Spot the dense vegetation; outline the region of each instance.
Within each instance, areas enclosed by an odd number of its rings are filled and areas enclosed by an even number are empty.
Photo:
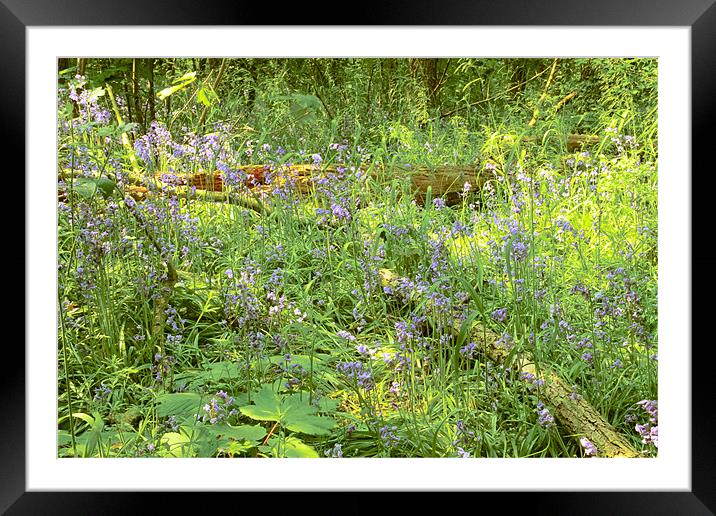
[[[572,387],[571,398],[585,400],[643,457],[657,454],[657,62],[644,59],[181,59],[60,59],[58,79],[58,455],[67,457],[587,457],[601,454],[585,435],[571,435],[545,397],[542,371],[550,370]],[[451,198],[432,188],[416,193],[409,172],[443,166],[474,170],[475,181],[461,181]],[[488,357],[471,328],[476,325],[496,335],[505,360]],[[525,355],[539,365],[536,377],[519,369]],[[222,191],[206,191],[207,183],[219,180]]]

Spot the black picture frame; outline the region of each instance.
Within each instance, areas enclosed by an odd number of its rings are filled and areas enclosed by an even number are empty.
[[[596,26],[682,26],[691,28],[692,118],[692,170],[699,170],[698,184],[691,173],[692,195],[692,276],[698,273],[698,288],[693,288],[692,325],[711,320],[710,299],[713,272],[708,268],[716,259],[703,250],[711,233],[708,198],[713,181],[711,148],[714,140],[716,76],[713,71],[716,39],[716,0],[599,0],[557,0],[547,4],[522,0],[482,1],[456,0],[431,3],[421,0],[408,3],[393,2],[361,3],[359,8],[345,4],[347,15],[339,17],[353,25],[409,25]],[[16,150],[25,149],[26,61],[25,28],[33,26],[74,26],[254,25],[317,25],[318,4],[284,4],[268,12],[264,4],[253,2],[200,2],[177,0],[110,2],[106,0],[0,0],[0,52],[3,58],[0,85],[0,125],[3,129],[3,146],[21,159],[12,169],[25,171],[24,154]],[[473,501],[460,497],[475,509],[488,507],[487,502],[537,513],[562,514],[714,514],[716,510],[716,470],[714,458],[714,405],[712,395],[711,338],[707,332],[700,341],[690,328],[684,328],[684,347],[690,346],[692,359],[692,490],[688,492],[583,492],[475,493]],[[0,414],[4,414],[0,443],[0,510],[9,514],[128,514],[154,509],[152,493],[100,492],[26,492],[25,386],[25,354],[15,345],[16,355],[0,376]],[[185,507],[191,494],[174,493],[161,501],[163,509],[170,513]],[[331,503],[322,510],[320,497],[311,502],[311,512],[359,512],[358,504],[346,503],[343,509]],[[423,493],[410,493],[410,504],[425,504]],[[24,247],[11,255],[22,258],[26,279],[33,272],[26,269]],[[213,504],[232,496],[212,494]],[[292,497],[306,498],[305,493],[293,493]]]

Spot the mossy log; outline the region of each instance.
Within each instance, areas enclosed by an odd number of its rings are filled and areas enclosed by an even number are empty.
[[[443,197],[448,205],[458,204],[461,200],[461,194],[468,182],[470,190],[480,190],[488,179],[496,177],[491,173],[478,167],[451,165],[445,165],[434,167],[398,165],[393,168],[393,173],[398,173],[402,177],[410,177],[416,201],[422,204],[426,201],[428,189],[432,198]]]
[[[578,439],[584,437],[595,446],[599,457],[614,458],[618,457],[631,458],[638,457],[639,453],[631,445],[615,428],[602,417],[596,409],[583,398],[575,394],[565,381],[543,364],[538,367],[530,353],[523,352],[515,357],[515,364],[520,372],[535,380],[541,380],[545,382],[539,387],[541,399],[550,409],[567,436]],[[496,363],[504,363],[510,355],[510,350],[500,344],[500,335],[488,329],[480,323],[474,325],[468,334],[469,341],[474,342],[487,358]],[[394,287],[400,278],[388,269],[381,269],[382,285]],[[455,336],[459,334],[461,329],[458,324],[454,329]]]
[[[448,205],[459,203],[461,199],[460,194],[468,182],[472,190],[481,188],[487,179],[495,176],[476,167],[457,165],[444,165],[435,167],[402,165],[393,166],[373,166],[369,172],[374,180],[381,182],[386,181],[393,177],[410,178],[413,192],[418,203],[424,203],[429,191],[432,198],[443,197]],[[324,166],[319,169],[312,165],[299,164],[281,168],[272,180],[279,185],[287,179],[292,181],[296,190],[303,195],[315,188],[315,182],[327,174],[338,174],[338,169],[334,166]],[[225,192],[227,188],[223,182],[221,173],[217,171],[209,174],[202,172],[180,176],[172,176],[172,182],[181,186],[195,187],[197,191],[216,192]],[[267,177],[271,170],[267,165],[253,165],[240,167],[248,176],[243,186],[252,190],[261,190],[266,187]],[[154,178],[161,183],[163,174],[157,173]],[[214,200],[221,200],[223,196],[219,196]]]

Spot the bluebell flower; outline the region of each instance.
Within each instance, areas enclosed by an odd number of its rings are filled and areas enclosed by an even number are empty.
[[[593,443],[589,441],[586,437],[582,437],[581,439],[580,437],[580,444],[583,446],[585,455],[588,456],[596,456],[597,454],[597,450]]]
[[[549,411],[544,405],[542,401],[538,401],[537,407],[538,419],[538,423],[542,426],[546,428],[550,428],[554,423],[554,418]]]
[[[336,443],[333,448],[334,449],[328,449],[324,451],[325,456],[333,458],[341,458],[343,457],[342,446],[340,443]]]
[[[342,338],[349,341],[355,341],[356,337],[350,333],[344,330],[337,331],[337,335]]]
[[[492,315],[491,313],[492,318],[499,322],[505,322],[507,317],[507,308],[501,308],[492,312]]]

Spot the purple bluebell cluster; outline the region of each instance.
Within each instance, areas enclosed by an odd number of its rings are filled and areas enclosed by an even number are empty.
[[[344,375],[350,382],[367,391],[373,389],[374,385],[374,380],[371,371],[367,370],[362,362],[356,361],[351,361],[347,362],[339,362],[336,367],[336,370]]]
[[[456,451],[457,456],[461,458],[471,458],[471,453],[467,450],[474,450],[481,440],[481,437],[476,435],[474,431],[468,429],[464,421],[462,420],[457,420],[455,426],[455,438],[452,443],[452,444]]]
[[[494,310],[491,315],[493,319],[499,322],[505,322],[507,318],[507,308],[501,308]]]
[[[658,408],[656,400],[640,400],[637,404],[648,414],[649,418],[648,422],[644,424],[636,424],[635,429],[642,438],[642,443],[647,444],[651,444],[658,449]]]
[[[214,425],[225,420],[229,417],[237,414],[238,410],[234,406],[236,399],[230,396],[224,391],[220,389],[202,408],[202,414],[196,417],[201,421]]]
[[[341,330],[337,332],[338,336],[348,341],[355,341],[356,337],[350,333],[344,330]]]
[[[169,355],[163,355],[157,352],[154,356],[154,362],[152,368],[154,375],[155,382],[162,382],[171,372],[172,368],[176,362],[176,357]]]
[[[384,425],[386,426],[381,427],[379,431],[381,439],[383,443],[387,448],[391,448],[397,446],[400,441],[400,437],[395,434],[397,430],[397,426]]]
[[[585,437],[580,437],[580,443],[583,447],[584,455],[589,457],[593,456],[597,456],[597,450],[594,444]]]
[[[548,409],[540,399],[537,404],[537,408],[538,420],[539,425],[545,428],[551,428],[554,424],[554,418]]]
[[[331,449],[326,449],[323,454],[327,457],[334,458],[341,458],[343,457],[343,453],[342,446],[340,443],[335,443],[334,447]]]
[[[107,386],[105,382],[101,382],[100,387],[95,388],[94,393],[95,391],[94,401],[106,401],[112,393],[112,389]]]
[[[530,387],[540,387],[544,385],[545,381],[541,378],[537,378],[533,373],[521,372],[520,375],[520,379],[528,383]]]

